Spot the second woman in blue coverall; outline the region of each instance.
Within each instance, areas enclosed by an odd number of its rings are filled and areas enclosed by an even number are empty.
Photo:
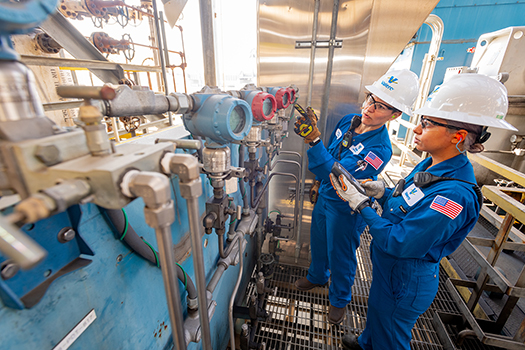
[[[369,231],[373,238],[370,248],[373,267],[373,279],[369,295],[366,328],[358,339],[353,335],[343,337],[343,348],[353,350],[410,349],[411,331],[417,319],[431,304],[438,290],[440,260],[457,249],[477,221],[479,215],[481,195],[476,183],[472,166],[464,153],[468,150],[474,153],[483,150],[481,143],[488,139],[483,134],[483,126],[511,129],[516,129],[503,120],[507,110],[507,99],[506,90],[502,84],[491,78],[476,74],[456,75],[435,90],[429,97],[424,107],[415,112],[423,116],[420,124],[414,130],[417,150],[428,152],[432,156],[419,163],[405,179],[403,190],[395,197],[393,189],[385,189],[383,182],[373,181],[362,183],[368,195],[376,197],[384,210],[381,217],[368,205],[368,197],[361,194],[344,178],[338,179],[331,175],[332,183],[344,200],[348,200],[351,208],[360,212],[369,227]],[[342,190],[339,179],[348,185],[346,191]],[[433,182],[429,173],[442,179]]]
[[[312,259],[307,276],[295,282],[296,287],[301,290],[308,290],[316,286],[323,285],[331,278],[329,293],[330,306],[328,320],[333,323],[339,323],[343,320],[346,306],[350,301],[352,296],[351,289],[354,279],[357,263],[355,253],[360,243],[360,235],[365,226],[361,216],[351,211],[347,204],[339,198],[329,181],[329,174],[334,163],[339,162],[357,178],[375,178],[389,161],[392,155],[392,149],[387,129],[384,125],[387,121],[397,118],[403,112],[411,114],[411,107],[417,95],[418,88],[418,78],[414,73],[406,70],[388,72],[372,85],[366,87],[370,94],[363,104],[362,115],[351,114],[343,117],[336,127],[329,140],[327,148],[319,139],[309,143],[313,146],[308,150],[309,170],[316,175],[316,179],[321,182],[318,199],[312,214],[310,241]]]

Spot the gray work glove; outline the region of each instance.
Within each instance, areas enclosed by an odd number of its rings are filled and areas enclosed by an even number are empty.
[[[384,195],[385,191],[385,183],[382,181],[373,181],[368,179],[366,180],[358,180],[368,196],[373,197],[377,199],[381,198]]]
[[[341,199],[348,202],[351,209],[355,211],[359,212],[365,207],[370,205],[370,198],[358,192],[358,191],[342,174],[338,179],[330,172],[330,178],[332,185]]]

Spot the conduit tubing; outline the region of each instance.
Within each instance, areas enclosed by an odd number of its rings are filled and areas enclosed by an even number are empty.
[[[153,264],[157,264],[157,259],[152,248],[143,241],[136,232],[129,222],[124,238],[120,238],[135,252],[140,256]],[[108,219],[109,219],[115,230],[118,234],[122,234],[124,232],[126,224],[124,214],[121,209],[109,209],[99,208],[106,213]],[[184,272],[180,266],[176,265],[178,279],[183,283],[186,283],[186,288],[189,299],[197,299],[197,291],[191,278]],[[159,261],[159,267],[162,268]]]

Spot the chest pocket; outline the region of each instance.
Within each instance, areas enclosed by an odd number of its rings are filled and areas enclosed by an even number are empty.
[[[383,211],[383,217],[389,219],[392,223],[396,224],[400,222],[405,218],[407,214],[413,210],[414,206],[410,207],[401,195],[396,197],[390,197],[385,204]]]

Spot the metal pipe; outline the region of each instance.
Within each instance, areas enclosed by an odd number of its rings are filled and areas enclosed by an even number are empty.
[[[300,239],[301,237],[302,222],[303,214],[304,198],[303,194],[305,186],[307,162],[306,149],[306,144],[302,142],[301,155],[302,153],[301,164],[301,169],[300,192],[296,193],[296,200],[299,199],[298,225],[296,231],[295,262],[297,262],[300,253],[301,245]],[[313,25],[312,32],[312,45],[310,57],[309,79],[308,84],[307,98],[306,105],[310,107],[313,88],[315,53],[317,37],[318,19],[320,0],[315,0]]]
[[[302,158],[302,157],[300,153],[299,152],[289,151],[280,151],[279,150],[278,155],[283,154],[287,154],[294,155],[298,157],[301,162]]]
[[[168,178],[163,174],[151,172],[140,172],[136,170],[132,170],[125,174],[121,185],[123,194],[131,198],[136,197],[141,197],[144,201],[145,206],[144,211],[146,222],[149,226],[155,229],[158,246],[159,260],[162,267],[162,272],[168,307],[173,334],[173,341],[178,349],[186,350],[186,346],[184,334],[182,310],[182,305],[180,301],[180,295],[176,270],[176,262],[174,256],[171,228],[175,216],[173,202],[171,199],[170,182]]]
[[[428,53],[425,54],[419,77],[420,85],[419,93],[414,106],[414,110],[423,107],[428,95],[439,53],[440,43],[441,45],[444,29],[444,24],[440,17],[430,13],[424,23],[430,27],[432,32],[432,37]],[[412,129],[408,129],[405,138],[403,142],[405,146],[412,144],[413,140],[414,134]],[[410,119],[410,123],[415,125],[419,124],[419,115],[413,115]],[[400,159],[400,165],[402,166],[406,160],[407,153],[402,151]],[[423,160],[426,156],[426,152],[423,152],[421,156]]]
[[[165,32],[161,32],[159,22],[159,16],[157,10],[157,5],[156,0],[152,0],[155,28],[156,33],[158,50],[157,51],[159,55],[161,67],[165,95],[169,94],[167,77],[166,68],[165,58],[163,54],[164,52],[162,43],[163,43],[162,35],[165,36]],[[168,113],[169,119],[169,126],[173,125],[173,122],[171,113]]]
[[[199,308],[199,312],[202,334],[203,349],[212,349],[211,338],[206,291],[206,278],[204,268],[204,264],[202,244],[202,236],[200,232],[199,211],[198,197],[193,197],[189,198],[186,198],[189,221],[193,258],[194,268],[197,286]]]
[[[165,92],[167,96],[168,94],[167,77],[166,71],[166,67],[170,66],[168,48],[167,50],[166,33],[164,23],[165,21],[163,20],[164,16],[162,11],[159,12],[161,18],[160,25],[161,26],[163,43],[165,58],[165,63],[163,66],[164,71],[163,74],[166,74],[165,79]],[[168,112],[169,125],[172,126],[173,124],[173,117],[171,112]],[[175,88],[175,81],[174,83],[174,90]],[[159,50],[160,52],[160,48],[159,46]]]
[[[239,247],[239,268],[238,277],[233,291],[230,299],[229,306],[229,323],[230,339],[231,349],[235,349],[235,332],[233,318],[233,306],[236,295],[241,281],[243,269],[243,251]]]
[[[35,266],[47,256],[47,252],[37,243],[32,238],[25,234],[2,216],[0,216],[0,250],[4,256],[8,257],[11,259],[23,269],[28,269]],[[13,221],[18,220],[19,219],[13,219]]]
[[[333,63],[335,44],[335,40],[337,28],[337,23],[339,7],[339,0],[334,0],[332,13],[332,17],[329,46],[327,66],[325,81],[324,90],[320,115],[321,128],[320,129],[321,135],[325,135],[323,137],[327,142],[328,138],[326,133],[326,129],[328,110],[329,101],[330,93],[330,88],[332,75]]]
[[[200,9],[201,29],[202,43],[203,53],[205,84],[210,87],[216,87],[217,85],[216,73],[215,54],[214,33],[213,26],[213,13],[211,0],[199,0]]]
[[[176,273],[176,268],[171,231],[170,226],[163,226],[165,227],[156,228],[155,231],[158,247],[158,252],[164,283],[173,333],[173,340],[174,344],[177,344],[177,349],[186,349],[186,345],[184,335],[183,325],[182,306],[180,300],[180,294],[178,286],[179,282]]]
[[[191,155],[181,154],[167,153],[161,161],[162,171],[167,174],[177,174],[180,180],[179,184],[182,197],[186,199],[192,248],[192,252],[197,289],[199,310],[198,309],[201,328],[203,349],[212,349],[208,309],[208,300],[206,294],[206,278],[204,268],[201,227],[199,215],[199,209],[198,198],[202,193],[202,185],[200,177],[199,164],[197,159]]]
[[[219,249],[219,254],[221,258],[224,258],[228,256],[232,250],[238,238],[236,237],[231,241],[226,250],[225,252],[224,249],[224,236],[221,234],[218,235],[219,241],[218,239]]]
[[[176,148],[189,149],[193,149],[198,150],[202,147],[202,142],[199,140],[176,139],[175,139],[157,138],[154,143],[165,142],[169,142],[173,143],[176,147]]]
[[[297,233],[296,229],[298,226],[298,217],[297,213],[299,209],[299,203],[297,199],[297,194],[299,190],[299,184],[298,177],[293,174],[277,172],[274,172],[269,175],[268,179],[264,185],[264,186],[254,203],[253,202],[253,195],[252,198],[252,208],[257,208],[259,205],[261,200],[265,193],[272,178],[276,175],[293,177],[296,181],[296,195],[294,209],[294,232],[293,236],[289,238],[290,240],[295,239]],[[253,194],[253,192],[253,185],[252,190]]]

